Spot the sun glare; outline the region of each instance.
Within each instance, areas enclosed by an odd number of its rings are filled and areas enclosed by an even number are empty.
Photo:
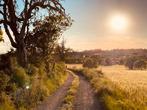
[[[128,19],[126,16],[120,14],[116,14],[116,15],[111,16],[109,23],[110,28],[115,31],[123,31],[127,29],[129,24]]]

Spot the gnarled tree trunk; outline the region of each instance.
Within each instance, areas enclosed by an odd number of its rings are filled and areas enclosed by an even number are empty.
[[[20,43],[19,41],[19,45],[18,43],[16,50],[17,54],[17,60],[20,66],[21,65],[23,67],[27,67],[27,52],[25,44],[23,40],[22,39]]]

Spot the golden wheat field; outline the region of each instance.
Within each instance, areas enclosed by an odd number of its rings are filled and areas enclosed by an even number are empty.
[[[124,91],[125,96],[127,99],[137,103],[137,104],[145,106],[147,105],[147,70],[129,70],[124,66],[118,65],[114,65],[112,66],[99,66],[97,69],[102,71],[103,72],[105,77],[111,81],[113,83],[114,87],[115,89],[115,87],[120,89]],[[76,69],[82,68],[82,65],[78,64],[71,64],[66,66],[69,68],[78,68]],[[145,109],[146,110],[147,108]]]
[[[113,65],[115,66],[102,66],[98,68],[103,71],[104,75],[110,79],[112,81],[119,84],[119,86],[124,87],[124,89],[127,89],[128,87],[130,88],[131,86],[132,90],[134,88],[140,88],[147,89],[147,70],[129,70],[123,66],[117,65]]]
[[[99,65],[98,70],[101,70],[107,78],[111,80],[111,81],[122,89],[126,91],[132,95],[137,93],[140,96],[144,98],[144,96],[146,100],[147,96],[147,70],[128,70],[128,69],[124,67],[126,66],[116,65],[112,65],[114,66],[100,66]],[[82,65],[80,64],[70,64],[66,66],[69,68],[82,68]]]
[[[115,66],[102,66],[98,68],[98,69],[102,70],[105,76],[109,79],[118,87],[123,90],[127,93],[127,97],[130,98],[135,101],[139,101],[141,103],[145,103],[143,104],[147,103],[147,70],[129,70],[123,66],[117,65],[113,65]]]

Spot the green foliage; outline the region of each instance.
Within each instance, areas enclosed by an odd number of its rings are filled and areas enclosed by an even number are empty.
[[[135,61],[133,65],[134,69],[146,69],[147,65],[147,63],[143,60],[139,60]]]
[[[57,43],[57,41],[60,37],[63,32],[70,26],[71,26],[71,18],[69,16],[63,17],[63,15],[50,15],[45,17],[44,20],[36,21],[34,24],[34,29],[32,33],[30,33],[29,37],[28,35],[28,39],[26,39],[28,51],[31,53],[29,57],[30,57],[31,61],[35,62],[36,60],[40,60],[45,59],[53,52],[54,48]],[[34,60],[34,56],[36,56],[35,58]]]
[[[0,95],[0,110],[15,110],[14,104],[12,102],[9,96],[7,95],[3,92],[1,92]]]
[[[33,84],[30,89],[23,89],[18,92],[15,97],[15,102],[16,106],[18,109],[22,108],[29,109],[35,107],[38,103],[39,102],[44,100],[48,95],[47,91],[48,91],[46,87],[42,84],[38,85],[40,84]],[[29,101],[28,99],[29,97]]]
[[[125,65],[127,67],[130,69],[133,69],[134,62],[138,59],[135,57],[131,57],[127,59]]]
[[[107,66],[113,65],[112,64],[112,60],[111,62],[110,58],[105,58],[104,61],[104,65]]]
[[[17,67],[17,65],[14,69],[13,67],[13,79],[16,84],[20,87],[24,87],[28,80],[29,80],[27,75],[25,69],[21,67]]]
[[[88,58],[84,61],[83,66],[83,67],[92,68],[97,68],[98,66],[98,62],[95,60],[91,58]]]
[[[146,67],[147,63],[146,63],[145,59],[138,57],[129,57],[126,61],[125,66],[129,68],[130,69],[146,69]]]
[[[8,85],[8,82],[10,79],[11,78],[2,71],[0,71],[0,91],[4,91],[5,90],[7,85]]]
[[[38,73],[39,69],[35,66],[33,64],[29,64],[28,67],[27,73],[30,75],[36,75]]]
[[[45,98],[53,93],[58,89],[61,84],[63,84],[67,77],[67,75],[65,69],[65,65],[62,63],[60,63],[56,64],[54,70],[53,69],[52,73],[48,74],[46,72],[45,65],[46,67],[45,63],[42,62],[38,67],[33,65],[28,68],[30,69],[35,68],[35,71],[30,71],[33,73],[29,73],[30,75],[30,83],[28,83],[29,87],[29,89],[23,88],[18,90],[15,95],[15,99],[14,99],[16,107],[19,109],[27,109],[34,108],[39,103],[45,99]],[[28,99],[29,96],[29,101]]]

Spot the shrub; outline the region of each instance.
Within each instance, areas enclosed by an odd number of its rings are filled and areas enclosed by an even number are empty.
[[[7,95],[3,92],[1,93],[0,94],[0,110],[16,110],[13,108],[15,108],[9,96]]]
[[[33,64],[29,64],[29,67],[27,71],[29,72],[26,72],[30,75],[34,75],[38,73],[39,69],[35,66]]]
[[[84,67],[93,68],[97,68],[98,64],[96,60],[91,59],[93,58],[88,58],[84,61],[83,66]]]
[[[2,71],[0,71],[0,92],[5,90],[7,85],[8,85],[8,82],[10,79],[11,78]]]
[[[133,67],[135,69],[146,69],[146,67],[147,63],[143,60],[138,60],[134,62]]]
[[[13,70],[14,74],[13,72],[13,81],[20,87],[24,87],[27,81],[28,81],[28,77],[24,69],[25,68],[19,67],[15,67]]]
[[[127,67],[130,69],[146,69],[146,66],[147,64],[145,60],[141,58],[135,57],[131,57],[127,59],[125,65]]]

